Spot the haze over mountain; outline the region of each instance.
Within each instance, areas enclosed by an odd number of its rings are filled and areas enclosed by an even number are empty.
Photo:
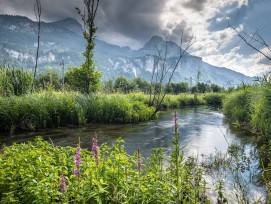
[[[153,36],[141,49],[133,50],[128,47],[123,47],[112,45],[100,40],[96,40],[96,45],[94,53],[94,59],[98,70],[101,70],[103,74],[102,79],[105,80],[116,78],[121,75],[131,78],[140,77],[150,81],[152,70],[154,65],[155,45],[160,49],[164,49],[166,43],[160,36]],[[85,40],[82,36],[82,27],[77,21],[71,18],[68,18],[63,20],[51,23],[42,22],[41,27],[41,42],[39,64],[39,72],[45,69],[51,68],[55,70],[60,71],[59,63],[64,59],[66,66],[79,66],[84,60],[83,54],[85,47]],[[26,69],[32,69],[34,65],[37,38],[36,33],[37,27],[36,23],[25,17],[0,15],[0,65],[7,64],[24,67]],[[182,59],[182,60],[173,78],[174,82],[184,81],[189,82],[191,76],[194,84],[198,76],[201,82],[217,84],[221,86],[230,86],[239,84],[243,81],[247,82],[251,82],[252,78],[231,70],[210,65],[204,61],[199,57],[188,55]],[[177,59],[179,51],[179,47],[176,43],[169,41],[168,46],[169,53],[167,63],[174,64]]]

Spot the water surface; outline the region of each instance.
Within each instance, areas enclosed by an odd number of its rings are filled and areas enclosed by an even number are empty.
[[[136,124],[124,124],[120,125],[116,124],[88,124],[83,127],[74,126],[40,131],[18,133],[12,136],[1,133],[3,135],[0,139],[0,143],[8,145],[12,144],[12,142],[17,142],[19,143],[31,140],[36,136],[41,136],[47,140],[51,140],[55,145],[66,146],[71,146],[75,147],[78,141],[80,135],[81,145],[84,148],[90,148],[92,137],[97,133],[99,144],[104,143],[111,145],[117,138],[122,137],[125,141],[125,149],[131,154],[139,148],[144,155],[149,156],[153,149],[161,147],[165,149],[165,151],[170,151],[172,138],[174,130],[174,122],[173,120],[174,110],[168,110],[168,111],[160,113],[159,119],[147,122]],[[177,110],[178,116],[178,126],[180,137],[181,146],[184,146],[184,153],[187,155],[198,155],[214,153],[216,151],[226,152],[229,144],[236,143],[250,146],[253,139],[252,134],[244,130],[239,130],[230,124],[222,113],[217,109],[204,106],[187,108]]]

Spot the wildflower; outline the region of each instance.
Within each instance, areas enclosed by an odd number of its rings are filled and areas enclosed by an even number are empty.
[[[78,144],[76,151],[74,162],[76,166],[76,168],[74,170],[74,174],[75,176],[79,176],[80,170],[80,166],[78,166],[82,163],[81,158],[81,151],[80,144]]]
[[[62,192],[66,192],[66,181],[63,175],[63,173],[60,177],[60,184],[59,185],[61,193]]]
[[[92,140],[92,149],[93,155],[96,161],[97,166],[99,163],[99,152],[100,152],[98,144],[97,136],[95,134],[95,136]]]

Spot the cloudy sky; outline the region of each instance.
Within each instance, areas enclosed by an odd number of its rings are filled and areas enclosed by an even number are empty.
[[[226,67],[251,76],[258,75],[271,69],[270,62],[264,60],[264,57],[249,47],[239,38],[234,30],[228,27],[228,22],[242,33],[251,35],[256,32],[264,39],[267,44],[271,44],[271,0],[100,0],[100,4],[96,20],[96,24],[98,28],[97,37],[98,38],[110,43],[122,46],[129,46],[133,49],[137,49],[141,47],[154,35],[167,35],[169,39],[179,43],[182,30],[188,35],[194,35],[196,42],[193,49],[202,48],[193,54],[202,57],[204,61],[216,66]],[[82,7],[83,0],[41,0],[42,8],[42,21],[53,21],[62,19],[66,17],[73,17],[79,19],[74,7]],[[34,0],[0,0],[0,13],[5,14],[22,15],[34,19],[33,7],[34,5]],[[250,42],[259,49],[271,57],[270,47],[263,46],[256,42]]]

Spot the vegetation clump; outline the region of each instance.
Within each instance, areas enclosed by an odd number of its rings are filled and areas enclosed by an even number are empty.
[[[111,148],[105,145],[98,147],[97,138],[93,139],[92,151],[81,149],[79,143],[77,148],[65,147],[55,147],[39,138],[33,142],[29,142],[25,144],[14,144],[9,147],[4,147],[0,156],[0,203],[109,203],[211,203],[205,193],[205,182],[203,177],[201,168],[196,165],[196,163],[184,158],[177,140],[175,138],[175,148],[169,160],[166,160],[166,156],[162,149],[158,149],[154,151],[150,158],[144,159],[139,151],[133,155],[129,155],[124,151],[123,140],[119,139]]]

